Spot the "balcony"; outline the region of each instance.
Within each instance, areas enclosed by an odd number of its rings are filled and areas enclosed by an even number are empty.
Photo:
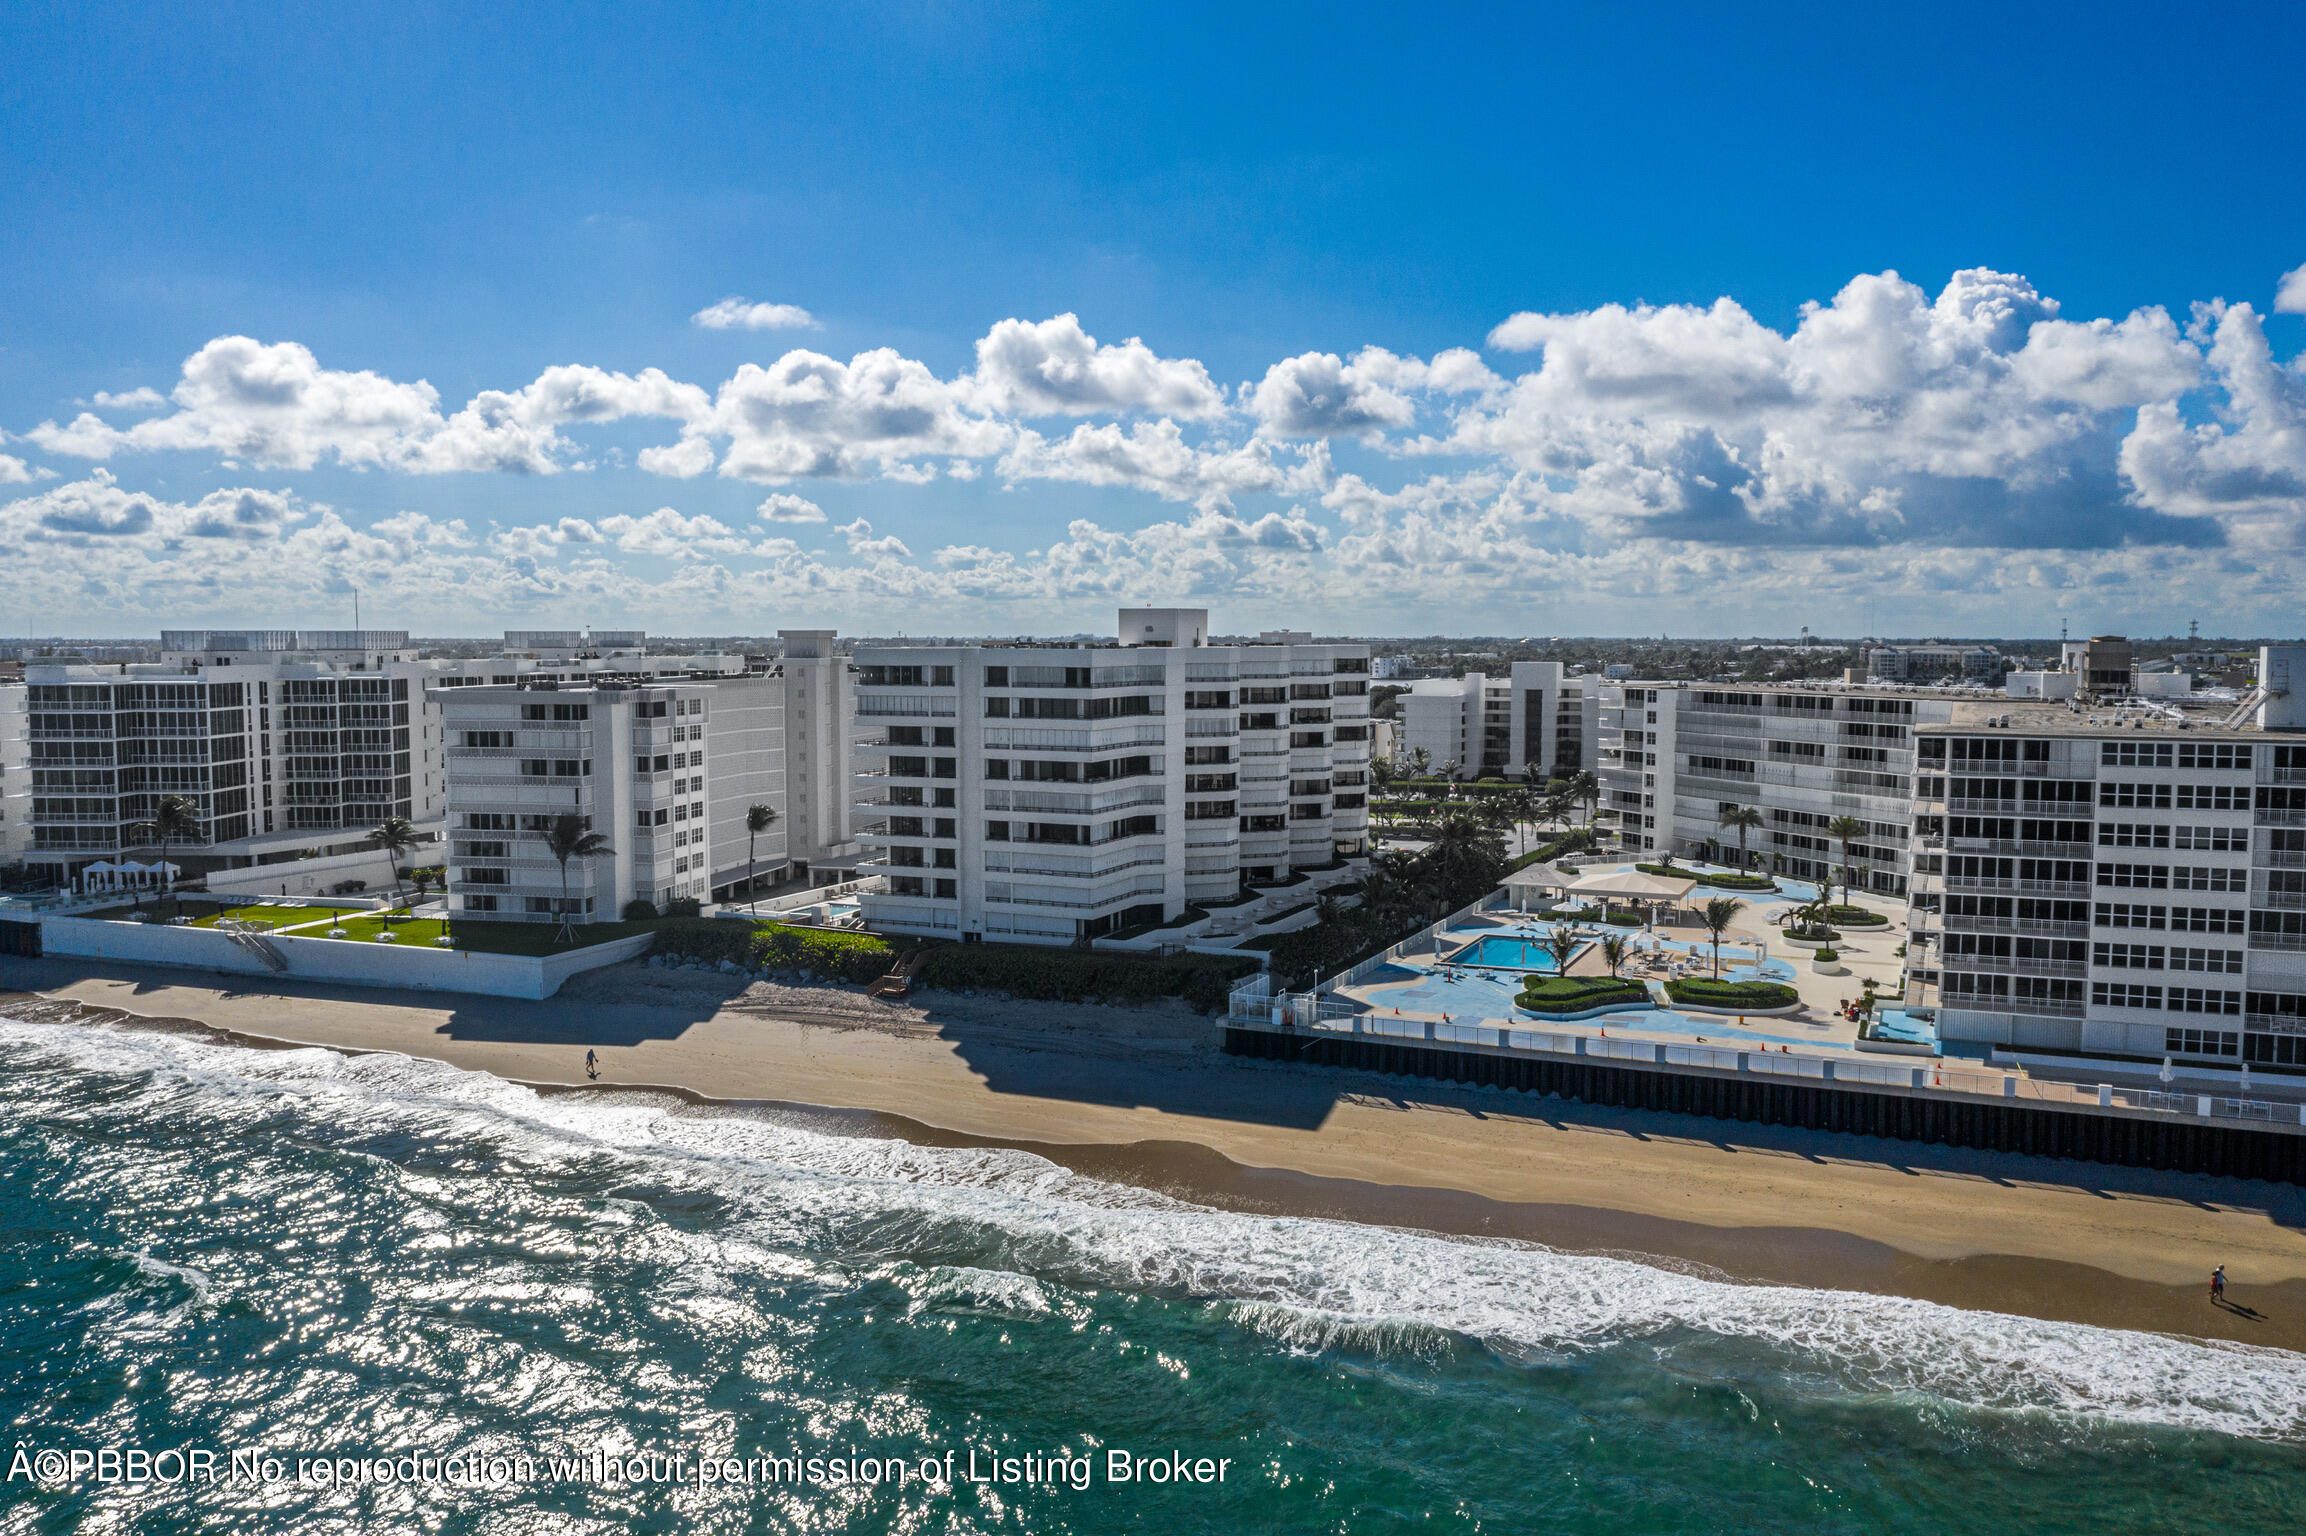
[[[2254,811],[2255,824],[2263,826],[2306,826],[2306,809],[2275,809],[2259,808]]]

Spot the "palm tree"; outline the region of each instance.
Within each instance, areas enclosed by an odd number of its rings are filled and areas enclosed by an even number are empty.
[[[560,919],[554,942],[575,942],[568,891],[568,867],[571,860],[607,855],[613,852],[602,835],[589,829],[588,819],[573,810],[555,815],[547,831],[545,841],[548,850],[558,862],[561,882]]]
[[[1446,780],[1454,781],[1460,766],[1457,759],[1452,758],[1444,762],[1439,769],[1440,777]]]
[[[1826,832],[1840,843],[1842,856],[1841,869],[1845,906],[1849,904],[1853,871],[1850,856],[1851,841],[1865,834],[1866,824],[1857,817],[1846,815],[1834,818],[1826,827]]]
[[[1400,883],[1385,865],[1374,862],[1355,887],[1363,910],[1372,914],[1379,914],[1391,907],[1400,894]]]
[[[1720,944],[1722,938],[1735,918],[1745,909],[1746,902],[1725,896],[1709,899],[1701,913],[1701,920],[1711,936],[1714,975],[1718,980],[1720,973]]]
[[[1565,925],[1555,924],[1542,944],[1554,961],[1554,974],[1565,977],[1578,947],[1578,940]]]
[[[1761,830],[1766,820],[1757,808],[1731,806],[1720,813],[1718,820],[1722,827],[1735,830],[1738,836],[1741,872],[1750,869],[1750,856],[1748,850],[1748,833]]]
[[[1430,774],[1432,761],[1430,750],[1420,747],[1412,750],[1409,755],[1410,766],[1413,779],[1424,779]]]
[[[1569,780],[1569,792],[1573,799],[1584,803],[1587,807],[1587,820],[1590,825],[1597,807],[1600,788],[1597,776],[1590,770],[1581,769]]]
[[[420,842],[414,825],[406,818],[393,816],[386,819],[369,834],[376,846],[386,853],[393,878],[395,905],[398,905],[401,881],[400,858]]]
[[[135,830],[148,833],[160,848],[164,895],[173,896],[173,876],[169,869],[168,852],[177,841],[194,842],[201,837],[202,827],[197,803],[189,797],[171,794],[162,796],[157,805],[154,820],[138,825]]]
[[[1613,979],[1617,978],[1621,967],[1629,952],[1629,941],[1623,934],[1609,934],[1602,939],[1600,947]]]
[[[411,911],[424,900],[432,879],[432,870],[430,866],[417,866],[408,871],[408,879],[412,889],[410,901]]]
[[[763,803],[755,803],[748,807],[745,818],[745,825],[748,835],[748,887],[757,877],[754,849],[757,837],[771,829],[779,817],[773,806]],[[753,906],[757,911],[757,891],[755,889]]]

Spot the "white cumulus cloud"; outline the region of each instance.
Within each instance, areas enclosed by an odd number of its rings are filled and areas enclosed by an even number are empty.
[[[976,344],[977,370],[971,382],[973,401],[982,411],[1019,416],[1144,412],[1191,419],[1213,418],[1225,412],[1224,394],[1198,360],[1162,358],[1135,336],[1118,345],[1102,345],[1084,331],[1076,315],[1067,313],[1036,323],[1013,318],[1000,321]]]
[[[692,323],[704,328],[717,330],[816,329],[821,327],[809,311],[797,305],[765,302],[752,302],[732,295],[692,315]]]

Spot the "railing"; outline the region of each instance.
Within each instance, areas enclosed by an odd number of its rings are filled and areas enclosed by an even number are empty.
[[[2256,825],[2281,826],[2306,826],[2306,809],[2276,809],[2258,808],[2253,812]]]

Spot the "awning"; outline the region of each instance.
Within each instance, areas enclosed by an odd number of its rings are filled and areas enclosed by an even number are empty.
[[[1646,874],[1633,868],[1612,873],[1589,875],[1571,885],[1568,890],[1577,895],[1615,896],[1657,900],[1677,900],[1686,896],[1698,883],[1695,879],[1672,879]]]
[[[1509,890],[1532,889],[1570,889],[1578,879],[1577,873],[1550,863],[1539,862],[1515,871],[1506,876],[1500,885]]]

